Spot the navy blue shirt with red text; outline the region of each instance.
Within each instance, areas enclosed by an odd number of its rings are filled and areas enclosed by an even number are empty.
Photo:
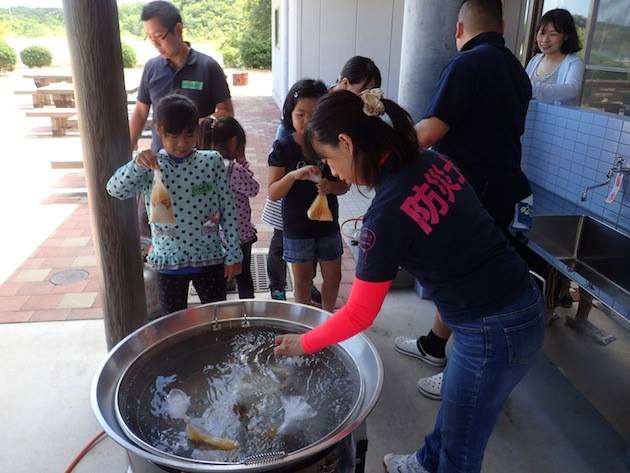
[[[393,280],[400,265],[414,276],[426,290],[437,306],[445,322],[462,322],[488,315],[505,306],[529,287],[528,267],[509,244],[501,231],[479,201],[474,191],[450,159],[429,151],[422,151],[399,169],[394,169],[386,162],[375,188],[375,196],[365,216],[360,239],[356,276],[364,281],[379,282]]]

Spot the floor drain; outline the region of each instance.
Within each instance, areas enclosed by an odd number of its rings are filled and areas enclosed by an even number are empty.
[[[255,292],[269,292],[269,284],[267,274],[267,252],[263,253],[253,253],[251,256],[251,263],[250,265]],[[293,291],[292,281],[289,269],[287,267],[287,284],[286,291]],[[227,289],[227,294],[237,293],[236,287],[233,285],[229,285]],[[197,295],[193,285],[191,283],[189,294],[194,296]]]
[[[55,285],[66,285],[71,284],[87,279],[89,275],[88,271],[82,270],[66,270],[53,274],[49,279],[50,282]]]

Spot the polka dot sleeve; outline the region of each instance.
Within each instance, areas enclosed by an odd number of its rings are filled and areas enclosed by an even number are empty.
[[[142,191],[147,191],[150,189],[153,176],[152,171],[143,167],[139,166],[132,160],[118,169],[107,183],[106,188],[109,194],[114,197],[121,200],[130,198]]]
[[[230,179],[231,189],[236,192],[250,198],[257,196],[260,187],[252,171],[236,162],[234,162],[232,172]]]

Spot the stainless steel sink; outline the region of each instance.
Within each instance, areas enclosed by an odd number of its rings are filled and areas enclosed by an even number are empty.
[[[533,228],[527,237],[550,256],[563,263],[569,273],[574,272],[581,276],[586,282],[586,289],[592,288],[611,289],[611,285],[617,288],[613,292],[630,298],[630,236],[619,231],[602,222],[587,216],[577,215],[561,216],[541,216],[533,218]]]

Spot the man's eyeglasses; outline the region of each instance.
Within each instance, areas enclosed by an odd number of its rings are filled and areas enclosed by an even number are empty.
[[[149,40],[153,42],[162,41],[164,41],[172,31],[172,28],[166,31],[166,32],[161,34],[145,35],[144,40]]]

